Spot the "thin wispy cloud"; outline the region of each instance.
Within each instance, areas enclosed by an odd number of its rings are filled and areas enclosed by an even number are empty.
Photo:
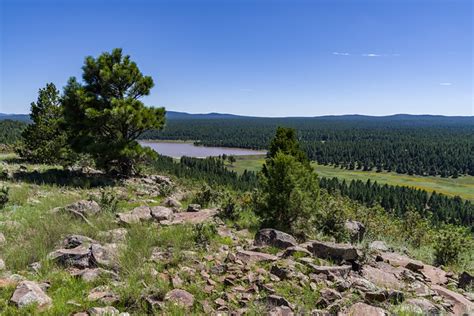
[[[367,54],[362,54],[362,56],[367,57],[380,57],[383,55],[372,53],[365,53]]]
[[[335,55],[342,56],[348,56],[351,54],[344,52],[334,52],[331,54]]]
[[[441,82],[443,83],[439,83],[439,85],[444,86],[450,86],[453,84],[450,82]]]

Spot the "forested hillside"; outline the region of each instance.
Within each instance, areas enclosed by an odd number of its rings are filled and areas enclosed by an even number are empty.
[[[454,117],[398,115],[388,117],[344,116],[309,118],[246,118],[238,117],[223,119],[216,118],[208,119],[178,118],[169,120],[164,131],[158,132],[150,131],[144,134],[141,138],[154,139],[195,140],[201,145],[252,148],[257,149],[265,148],[278,125],[296,128],[303,148],[311,159],[323,164],[339,165],[349,169],[376,170],[384,170],[407,174],[451,176],[456,177],[460,175],[474,175],[474,117]]]
[[[21,121],[6,120],[2,120],[4,121],[0,121],[0,144],[11,144],[20,139],[21,133],[26,126],[26,123],[20,122]]]

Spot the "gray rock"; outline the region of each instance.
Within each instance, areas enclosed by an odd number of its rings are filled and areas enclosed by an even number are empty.
[[[267,229],[262,229],[256,234],[255,238],[255,242],[254,242],[256,246],[271,246],[283,249],[297,245],[296,239],[292,236],[288,234],[274,229],[269,228]]]
[[[108,307],[93,307],[88,310],[89,315],[92,316],[113,316],[120,315],[120,312],[116,308],[111,306],[106,306]]]
[[[80,245],[75,248],[69,249],[59,249],[52,252],[48,254],[48,259],[52,260],[58,264],[65,267],[88,268],[94,264],[91,261],[90,246],[84,246]]]
[[[167,207],[160,206],[156,206],[151,208],[151,214],[154,219],[158,221],[167,220],[171,219],[171,218],[173,215],[173,210]]]
[[[248,263],[253,262],[257,262],[274,261],[278,259],[276,256],[270,254],[252,251],[251,251],[242,250],[237,252],[236,257],[238,259],[244,262]]]
[[[172,197],[168,197],[163,200],[162,205],[166,207],[171,207],[177,209],[181,208],[182,206],[182,204],[176,199]]]
[[[357,261],[360,257],[359,251],[353,246],[349,244],[336,243],[332,242],[311,241],[306,243],[299,245],[308,250],[315,256],[320,258],[334,260],[339,262],[344,260],[347,261]]]
[[[113,243],[109,243],[111,244],[106,244],[102,245],[98,244],[92,244],[90,250],[92,260],[96,263],[96,265],[105,267],[110,268],[117,268],[118,249],[118,245]]]
[[[351,220],[347,220],[345,223],[345,229],[349,234],[352,243],[358,242],[362,241],[366,230],[364,225],[360,222]]]
[[[85,216],[85,217],[99,213],[101,209],[98,203],[94,201],[85,200],[81,200],[76,202],[65,207],[65,210],[71,212],[75,214],[79,214]]]
[[[385,316],[390,314],[385,310],[381,308],[369,305],[364,303],[359,302],[354,304],[346,311],[340,315],[355,316]]]
[[[10,300],[12,303],[21,308],[32,304],[36,304],[41,309],[49,307],[52,303],[52,299],[46,295],[41,287],[38,283],[31,281],[21,281],[17,286]]]
[[[370,243],[369,248],[369,249],[383,252],[387,252],[391,250],[390,249],[386,244],[385,242],[381,241],[374,241]]]
[[[5,270],[6,268],[6,266],[4,261],[1,257],[0,260],[0,271]]]

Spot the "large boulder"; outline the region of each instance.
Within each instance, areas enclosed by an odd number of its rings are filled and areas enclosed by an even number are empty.
[[[70,212],[74,214],[81,215],[86,217],[90,215],[94,215],[100,212],[101,209],[98,203],[94,201],[86,200],[81,200],[76,202],[65,207],[65,210]]]
[[[338,243],[330,242],[314,241],[310,241],[300,245],[308,250],[315,256],[320,258],[333,260],[338,261],[355,261],[360,258],[360,254],[358,250],[353,246],[349,244]]]
[[[31,281],[21,281],[17,286],[10,300],[12,303],[21,308],[32,304],[36,304],[41,309],[47,308],[51,305],[52,301],[50,297],[46,295],[41,287],[38,283]]]
[[[297,245],[297,242],[295,238],[289,234],[273,229],[269,228],[267,229],[262,229],[256,234],[254,243],[258,246],[271,246],[279,248],[284,249]]]
[[[348,233],[352,243],[359,242],[361,242],[364,236],[366,230],[364,225],[360,222],[351,220],[347,220],[345,223],[345,229]]]
[[[161,204],[163,205],[161,206],[170,207],[176,209],[180,209],[182,206],[181,202],[180,202],[176,199],[172,197],[168,197],[166,198],[165,198]]]
[[[184,290],[178,289],[174,289],[170,291],[165,295],[165,301],[171,302],[182,306],[187,308],[191,308],[193,306],[194,302],[194,296],[190,293]]]
[[[117,261],[119,249],[117,244],[109,243],[111,244],[106,244],[102,245],[94,243],[90,248],[90,252],[91,258],[96,265],[105,267],[110,268],[117,268]]]
[[[151,215],[155,220],[160,221],[164,220],[168,220],[172,217],[173,213],[173,210],[167,207],[161,206],[156,206],[151,208]]]

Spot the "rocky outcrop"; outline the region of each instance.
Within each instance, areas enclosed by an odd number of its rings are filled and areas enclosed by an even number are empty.
[[[262,229],[256,234],[254,242],[256,246],[270,246],[279,248],[284,249],[291,247],[297,246],[297,242],[294,237],[286,233],[273,229]]]
[[[460,294],[438,285],[433,285],[432,288],[439,295],[452,304],[452,311],[454,315],[472,315],[474,312],[474,303],[470,301]]]
[[[345,244],[330,242],[314,241],[310,241],[301,245],[299,245],[308,250],[315,256],[319,258],[334,260],[339,262],[344,260],[345,261],[357,261],[360,257],[359,251],[353,246],[349,244]]]
[[[17,286],[10,300],[10,302],[21,308],[32,304],[36,304],[40,309],[44,309],[48,307],[52,304],[52,299],[47,295],[45,293],[42,287],[38,283],[31,281],[21,281]]]
[[[249,251],[241,250],[236,253],[236,258],[242,261],[247,263],[251,262],[272,261],[279,259],[275,256],[270,254],[253,251]]]

